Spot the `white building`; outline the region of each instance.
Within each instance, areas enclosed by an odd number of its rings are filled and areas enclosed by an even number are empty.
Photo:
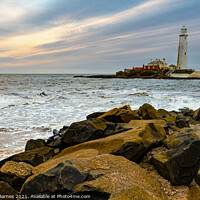
[[[157,66],[161,69],[167,69],[167,64],[165,58],[163,58],[162,62],[159,58],[159,60],[157,59],[154,61],[150,60],[149,64],[148,62],[148,67]]]
[[[188,69],[188,45],[187,36],[188,38],[187,30],[184,25],[181,30],[181,34],[179,36],[179,43],[178,54],[177,65],[177,69]]]

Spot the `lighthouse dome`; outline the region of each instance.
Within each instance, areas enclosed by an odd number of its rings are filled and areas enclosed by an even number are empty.
[[[187,29],[184,25],[181,30],[182,35],[183,34],[186,34],[187,33]]]

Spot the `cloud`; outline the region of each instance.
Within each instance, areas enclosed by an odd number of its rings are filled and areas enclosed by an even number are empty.
[[[82,0],[60,0],[56,1],[50,0],[28,2],[24,0],[15,1],[11,0],[6,0],[3,4],[0,2],[7,11],[8,17],[0,30],[0,35],[4,36],[1,42],[0,60],[2,60],[1,67],[10,65],[20,67],[20,63],[24,66],[50,66],[50,64],[64,68],[80,66],[94,66],[100,63],[112,65],[112,66],[121,64],[130,65],[134,62],[138,65],[142,64],[151,57],[155,57],[160,56],[165,57],[169,56],[170,63],[176,61],[179,29],[184,22],[192,32],[189,36],[189,42],[198,52],[199,27],[200,21],[198,20],[199,12],[195,9],[197,5],[194,0],[189,1],[169,0],[134,1],[132,0],[118,1],[104,0],[100,1]],[[16,7],[14,15],[8,14]],[[104,7],[106,1],[108,6]],[[4,15],[6,18],[6,11]]]

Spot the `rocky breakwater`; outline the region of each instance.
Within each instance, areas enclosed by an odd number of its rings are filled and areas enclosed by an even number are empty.
[[[179,112],[171,111],[169,112],[162,109],[157,110],[149,104],[144,104],[137,110],[132,110],[128,105],[105,112],[93,113],[87,116],[85,121],[72,123],[69,127],[65,126],[59,130],[54,130],[52,136],[46,140],[41,139],[28,141],[24,152],[12,156],[4,160],[0,161],[0,198],[4,197],[12,199],[49,199],[53,198],[60,199],[67,198],[76,199],[82,196],[86,199],[104,200],[108,199],[113,200],[124,200],[137,199],[146,200],[189,199],[199,199],[200,188],[199,184],[200,176],[199,168],[200,162],[200,109],[194,111],[187,109],[180,110]]]

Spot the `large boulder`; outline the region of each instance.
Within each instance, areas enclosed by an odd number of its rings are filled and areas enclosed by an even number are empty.
[[[140,194],[142,189],[146,195],[152,197],[152,199],[159,200],[166,199],[159,182],[138,165],[130,161],[123,157],[106,154],[102,155],[88,158],[68,159],[58,159],[52,163],[52,159],[43,164],[36,167],[35,174],[27,179],[20,192],[20,194],[24,195],[45,194],[56,194],[54,193],[63,194],[87,194],[91,195],[91,199],[108,199],[111,194],[120,189],[131,186],[140,188]]]
[[[196,121],[200,121],[200,108],[198,109],[194,112],[193,117]]]
[[[143,119],[159,119],[160,117],[158,112],[154,107],[149,104],[145,104],[141,106],[138,111],[139,115],[142,116]]]
[[[71,125],[62,137],[61,144],[61,149],[81,143],[88,141],[93,140],[115,134],[124,130],[120,130],[120,131],[115,129],[115,124],[110,122],[108,122],[103,119],[98,119],[94,118],[92,119],[86,120],[79,122],[72,123]]]
[[[172,148],[170,150],[164,151],[164,152],[153,155],[153,160],[152,158],[153,163],[160,174],[171,182],[172,184],[177,185],[189,185],[197,173],[199,168],[200,158],[200,141],[195,135],[191,133],[185,134],[178,133],[171,136],[166,140],[165,139],[165,144],[168,148]]]
[[[7,182],[14,188],[18,191],[19,191],[23,183],[24,183],[28,176],[32,175],[32,171],[33,167],[30,165],[26,163],[21,162],[7,161],[0,169],[0,174],[2,179]]]
[[[119,108],[115,108],[109,111],[98,117],[99,118],[101,119],[102,118],[108,121],[115,123],[127,123],[131,121],[132,120],[138,120],[142,118],[136,113],[138,112],[131,110],[130,106],[126,105],[124,106]]]
[[[36,149],[39,148],[47,146],[45,144],[45,140],[41,139],[35,139],[37,140],[30,139],[32,140],[28,140],[25,147],[25,151],[30,150]]]
[[[159,125],[157,125],[153,123],[144,123],[141,125],[135,126],[135,128],[127,131],[103,138],[100,139],[87,142],[74,146],[65,149],[55,157],[66,155],[77,151],[79,151],[85,149],[95,149],[98,153],[99,154],[105,154],[109,153],[117,155],[121,155],[131,160],[136,161],[142,157],[150,148],[156,146],[163,141],[166,137],[166,133],[163,127]]]
[[[0,167],[6,163],[8,161],[24,162],[29,164],[33,166],[39,165],[40,164],[46,161],[56,155],[54,149],[47,147],[43,147],[41,148],[30,150],[28,150],[24,152],[16,154],[12,156],[1,161],[0,162]]]
[[[7,182],[1,181],[0,182],[0,199],[12,200],[15,199],[15,195],[16,196],[18,192],[11,187]]]

